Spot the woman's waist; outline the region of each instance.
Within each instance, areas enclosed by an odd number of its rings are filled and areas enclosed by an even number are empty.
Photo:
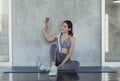
[[[66,54],[70,53],[69,52],[67,48],[61,48],[61,53]]]

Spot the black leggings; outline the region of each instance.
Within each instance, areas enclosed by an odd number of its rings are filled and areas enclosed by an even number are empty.
[[[57,52],[57,47],[54,43],[52,46],[51,44],[50,53],[50,58],[52,62],[53,60],[56,64],[57,67],[60,63],[61,65],[61,62],[65,59],[66,55],[67,54]],[[62,69],[60,70],[64,69],[69,70],[75,69],[79,67],[79,62],[77,61],[73,61],[69,60],[65,63],[66,64],[58,69]]]

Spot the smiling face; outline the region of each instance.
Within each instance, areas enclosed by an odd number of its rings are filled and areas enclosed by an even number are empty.
[[[69,29],[67,23],[62,23],[61,28],[60,29],[61,33],[69,33],[67,32],[71,30]]]

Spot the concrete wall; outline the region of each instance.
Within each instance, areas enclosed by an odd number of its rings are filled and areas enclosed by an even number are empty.
[[[110,4],[106,4],[106,12],[108,15],[109,21],[108,19],[109,26],[108,24],[109,28],[108,30],[109,30],[108,34],[109,38],[108,41],[109,45],[108,49],[109,47],[109,51],[110,52],[106,53],[106,58],[105,56],[106,61],[111,62],[120,62],[120,49],[119,51],[120,47],[120,4],[116,4],[112,3]]]
[[[0,29],[1,27],[0,32],[0,62],[8,62],[9,60],[9,48],[8,37],[9,39],[8,32],[8,22],[9,24],[8,19],[8,0],[2,0],[2,6],[0,4],[0,8],[1,7],[3,8],[1,12],[0,10],[0,27],[1,25]]]
[[[51,35],[55,33],[59,32],[59,28],[63,20],[64,20],[68,19],[72,21],[74,26],[74,35],[76,39],[76,43],[74,51],[72,57],[73,60],[78,60],[81,64],[81,66],[100,66],[101,62],[101,54],[100,49],[101,51],[100,29],[100,0],[52,0],[12,0],[12,11],[13,21],[12,19],[13,25],[12,33],[13,37],[13,66],[35,66],[36,64],[36,58],[39,56],[41,59],[41,63],[47,65],[51,64],[50,63],[49,51],[51,43],[50,44],[45,41],[40,30],[40,27],[45,17],[50,17],[50,23],[48,28],[47,31],[48,34]]]

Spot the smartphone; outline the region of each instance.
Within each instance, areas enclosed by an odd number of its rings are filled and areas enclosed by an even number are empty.
[[[49,22],[49,18],[46,18],[45,21],[46,23]]]

